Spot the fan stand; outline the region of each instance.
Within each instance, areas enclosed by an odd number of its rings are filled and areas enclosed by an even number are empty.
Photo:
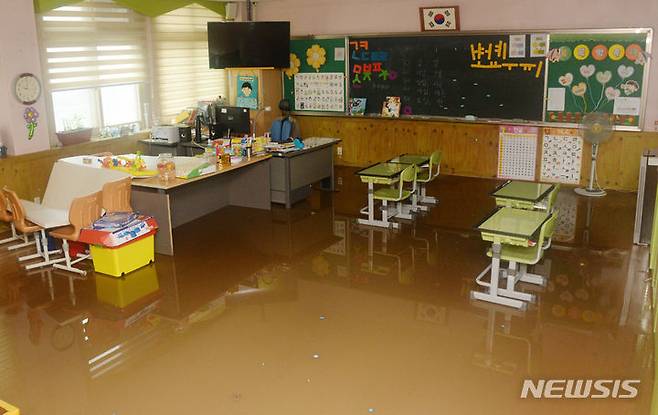
[[[592,143],[592,162],[590,170],[590,176],[589,183],[587,188],[578,188],[574,189],[575,193],[582,196],[591,197],[602,197],[607,194],[604,190],[594,186],[596,174],[596,167],[598,151],[599,144]]]

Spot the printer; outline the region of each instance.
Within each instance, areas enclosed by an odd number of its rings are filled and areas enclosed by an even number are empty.
[[[151,135],[153,140],[165,142],[169,144],[174,144],[180,142],[187,142],[191,141],[191,127],[181,124],[174,125],[165,125],[153,126],[151,130]]]

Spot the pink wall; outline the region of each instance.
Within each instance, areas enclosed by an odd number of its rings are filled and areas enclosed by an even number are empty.
[[[33,2],[29,0],[2,0],[0,7],[2,7],[2,16],[0,20],[0,139],[9,149],[9,153],[15,155],[50,149],[49,134],[44,95],[40,98],[36,104],[32,105],[40,114],[38,126],[32,140],[28,140],[27,130],[23,117],[24,106],[14,97],[14,83],[18,75],[28,72],[36,75],[41,80],[41,70]]]
[[[477,30],[534,29],[648,27],[658,29],[658,0],[478,0],[441,2],[422,0],[263,0],[258,3],[256,15],[259,20],[291,20],[293,35],[347,34],[393,32],[419,32],[419,7],[435,5],[460,5],[461,30]],[[652,62],[645,122],[645,130],[654,131],[654,122],[658,121],[658,62]],[[655,55],[658,48],[654,45],[653,50]]]

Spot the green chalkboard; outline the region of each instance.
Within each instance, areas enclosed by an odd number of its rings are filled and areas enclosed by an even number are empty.
[[[402,115],[457,117],[474,116],[480,118],[505,119],[515,119],[541,122],[543,114],[545,60],[544,56],[531,57],[531,34],[520,34],[521,45],[518,55],[510,53],[512,33],[476,34],[459,33],[454,35],[416,36],[366,36],[349,38],[350,56],[350,97],[367,99],[365,114],[379,114],[387,97],[400,97]]]
[[[322,39],[292,39],[290,44],[291,60],[291,67],[283,72],[283,96],[290,101],[293,111],[304,112],[329,112],[344,113],[346,109],[347,95],[345,84],[347,52],[346,47],[346,38],[342,37]]]
[[[547,123],[579,124],[586,113],[599,112],[610,114],[615,125],[629,127],[640,127],[646,88],[644,84],[647,60],[647,41],[650,31],[643,31],[639,33],[563,33],[550,35],[549,44],[546,102],[544,118]]]

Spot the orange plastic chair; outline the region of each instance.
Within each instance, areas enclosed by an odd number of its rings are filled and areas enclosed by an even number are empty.
[[[106,183],[102,189],[102,207],[106,213],[121,212],[132,212],[133,210],[131,206],[131,186],[132,180],[129,176],[125,178],[114,182]]]
[[[68,241],[78,241],[82,229],[91,225],[101,217],[102,209],[103,192],[98,192],[90,195],[74,199],[69,210],[69,221],[71,225],[64,227],[58,228],[50,232],[50,235],[63,241],[62,247],[65,257],[65,264],[55,264],[54,267],[60,269],[77,273],[82,275],[86,275],[86,271],[81,269],[75,268],[74,265],[90,257],[90,255],[80,255],[73,261],[70,256]]]
[[[60,252],[58,250],[52,251],[48,251],[48,243],[45,231],[43,228],[27,220],[24,208],[20,200],[15,192],[6,187],[1,191],[8,202],[12,210],[13,223],[17,231],[23,234],[26,239],[29,234],[34,234],[34,242],[26,242],[27,245],[36,244],[37,253],[17,258],[19,262],[43,257],[44,261],[26,266],[26,269],[32,269],[52,264],[63,259],[51,260],[49,255]]]
[[[9,207],[9,203],[4,193],[0,192],[0,222],[4,222],[9,224],[11,228],[11,236],[7,238],[0,240],[0,246],[12,242],[22,240],[24,241],[24,244],[19,244],[24,247],[30,245],[35,242],[29,243],[26,235],[19,236],[16,231],[14,223],[13,215],[10,211]],[[17,249],[22,246],[11,246],[7,249]]]

